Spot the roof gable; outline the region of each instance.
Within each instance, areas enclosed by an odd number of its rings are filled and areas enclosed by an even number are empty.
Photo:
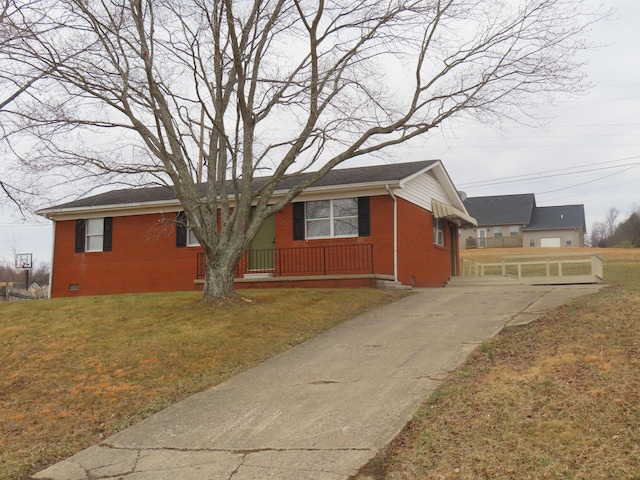
[[[536,207],[533,211],[531,222],[523,230],[529,231],[534,230],[552,230],[575,229],[580,229],[586,232],[586,227],[584,205],[569,205],[542,207]]]
[[[464,202],[469,214],[477,220],[479,226],[500,225],[525,225],[529,223],[531,219],[533,209],[535,208],[535,198],[534,194],[517,194],[513,195],[488,196],[480,197],[469,197]]]
[[[314,183],[310,188],[327,187],[355,184],[378,183],[399,182],[417,174],[439,162],[435,160],[423,161],[403,163],[392,163],[380,165],[345,168],[337,168],[330,171],[324,176]],[[287,190],[314,174],[310,171],[309,173],[297,174],[284,179],[278,184],[277,190]],[[264,177],[264,179],[268,179],[272,177]],[[257,181],[263,180],[258,177]]]

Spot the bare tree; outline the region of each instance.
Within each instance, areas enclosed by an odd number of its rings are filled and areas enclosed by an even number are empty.
[[[590,241],[592,246],[597,247],[604,247],[607,236],[607,228],[603,221],[597,221],[593,223],[591,230]]]
[[[131,176],[142,182],[152,179],[171,185],[182,204],[189,224],[207,256],[204,298],[224,297],[233,293],[233,270],[265,219],[283,208],[305,189],[343,161],[408,142],[453,117],[469,114],[487,121],[525,116],[537,104],[550,102],[557,93],[576,93],[587,87],[575,54],[588,47],[584,42],[585,28],[605,13],[586,9],[580,0],[396,0],[358,0],[351,2],[316,0],[48,0],[31,6],[31,15],[39,18],[30,38],[12,48],[11,57],[36,68],[48,77],[46,84],[39,82],[11,113],[14,132],[28,133],[37,140],[21,156],[39,168],[62,166],[74,176],[105,174]],[[313,172],[282,195],[273,195],[282,179],[303,171]],[[199,158],[203,158],[204,190],[198,187]],[[207,133],[200,141],[201,128]]]
[[[38,81],[44,79],[49,72],[41,70],[39,65],[18,61],[13,56],[16,46],[27,40],[35,33],[34,25],[42,17],[34,14],[34,8],[41,0],[0,0],[0,146],[11,152],[11,147],[9,143],[10,133],[5,127],[5,123],[1,115],[18,97],[27,93]],[[24,215],[23,207],[26,196],[32,195],[36,192],[26,184],[22,175],[17,175],[20,179],[14,179],[6,163],[7,155],[2,155],[0,186],[0,195],[4,194],[20,211]],[[0,155],[5,152],[0,151]]]
[[[612,237],[616,230],[617,223],[617,219],[619,215],[619,211],[616,207],[611,207],[608,211],[604,221],[604,224],[606,228],[606,237]]]

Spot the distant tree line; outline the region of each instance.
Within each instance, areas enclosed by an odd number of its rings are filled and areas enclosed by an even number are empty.
[[[26,278],[25,272],[21,270],[17,270],[12,266],[4,264],[0,264],[0,283],[9,282],[24,282]],[[41,264],[29,270],[29,284],[35,282],[40,286],[49,285],[49,276],[50,274],[48,265],[44,264]]]
[[[618,208],[610,208],[604,221],[597,221],[593,224],[590,238],[592,246],[603,248],[640,248],[640,209],[635,211],[625,220],[619,223],[617,221],[619,214]]]

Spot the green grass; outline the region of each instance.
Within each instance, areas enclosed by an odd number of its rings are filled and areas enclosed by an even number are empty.
[[[576,299],[570,303],[548,312],[536,322],[518,330],[507,330],[481,345],[462,366],[452,372],[444,384],[427,400],[407,426],[387,448],[377,456],[354,478],[358,480],[403,480],[558,479],[605,480],[640,479],[640,250],[605,250],[598,252],[605,260],[605,279],[612,284],[595,294]],[[485,258],[496,253],[488,251]]]
[[[0,303],[0,475],[0,479],[22,479],[54,462],[65,458],[115,432],[189,395],[214,385],[357,314],[397,299],[403,294],[368,289],[316,290],[275,290],[243,291],[240,301],[213,304],[201,302],[199,293],[183,293],[86,297],[40,301]]]

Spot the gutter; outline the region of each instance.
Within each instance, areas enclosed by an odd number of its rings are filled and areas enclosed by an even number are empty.
[[[393,218],[394,223],[393,244],[394,245],[393,249],[394,277],[394,281],[398,282],[398,224],[397,217],[398,219],[397,204],[397,200],[390,187],[388,183],[385,187],[390,196],[393,200],[394,204],[394,213]]]

